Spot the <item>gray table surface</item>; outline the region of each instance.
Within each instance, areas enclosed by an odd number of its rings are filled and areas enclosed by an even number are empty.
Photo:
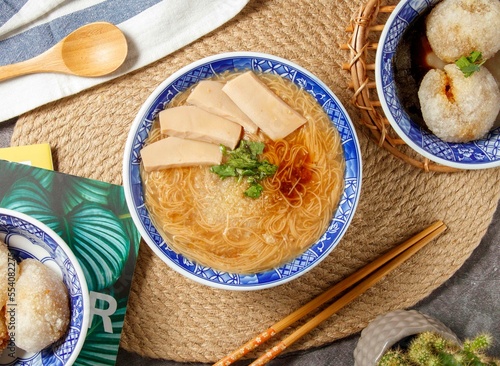
[[[487,233],[480,244],[465,263],[456,273],[429,296],[418,303],[413,308],[438,319],[449,327],[461,340],[472,337],[481,332],[487,332],[496,337],[493,346],[488,353],[500,359],[500,208],[497,209]],[[308,351],[284,355],[270,362],[269,366],[303,366],[354,365],[353,352],[359,338],[359,333],[355,335],[336,341],[329,345]],[[148,359],[120,349],[116,365],[147,366],[202,366],[207,365],[202,363],[180,363],[166,360]],[[15,120],[0,123],[0,147],[10,147],[11,134],[15,125]],[[248,365],[251,361],[238,361],[237,366]]]

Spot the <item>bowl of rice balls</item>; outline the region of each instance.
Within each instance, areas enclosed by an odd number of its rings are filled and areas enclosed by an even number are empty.
[[[461,169],[480,169],[500,166],[500,0],[402,0],[390,15],[382,33],[377,51],[375,72],[378,95],[384,112],[391,125],[404,142],[424,157],[443,165]]]
[[[57,234],[44,224],[29,216],[13,210],[0,208],[0,303],[0,365],[73,365],[83,345],[87,333],[89,318],[89,296],[86,281],[82,270],[76,258],[69,247]]]
[[[313,74],[290,61],[267,54],[251,52],[232,52],[210,56],[187,65],[170,76],[153,92],[140,109],[131,127],[124,153],[123,178],[126,200],[133,219],[144,240],[167,265],[188,278],[204,285],[227,290],[258,290],[284,284],[299,277],[318,264],[333,251],[345,233],[355,212],[361,190],[361,155],[355,131],[348,114],[335,95]]]

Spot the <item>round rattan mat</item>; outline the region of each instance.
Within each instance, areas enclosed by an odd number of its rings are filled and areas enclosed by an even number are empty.
[[[158,84],[180,67],[205,56],[228,51],[248,50],[270,53],[286,58],[308,69],[326,83],[346,106],[355,124],[360,127],[358,131],[364,162],[362,194],[354,220],[342,241],[326,260],[304,276],[285,285],[266,290],[250,292],[233,292],[205,287],[183,277],[169,268],[143,243],[140,249],[121,344],[126,349],[145,356],[183,361],[211,362],[218,359],[320,293],[331,285],[437,219],[443,220],[450,229],[370,290],[297,343],[290,350],[305,349],[325,344],[360,331],[371,320],[378,315],[394,309],[409,307],[425,297],[451,276],[463,263],[479,243],[491,220],[500,196],[500,169],[446,173],[426,172],[402,161],[376,145],[364,132],[359,123],[359,110],[350,103],[352,91],[347,88],[351,76],[341,68],[350,55],[339,47],[350,38],[344,29],[362,4],[363,0],[252,0],[237,17],[217,30],[177,52],[141,70],[68,98],[52,103],[20,117],[13,134],[12,145],[48,142],[52,145],[56,169],[62,172],[121,184],[122,151],[131,122],[143,102]]]

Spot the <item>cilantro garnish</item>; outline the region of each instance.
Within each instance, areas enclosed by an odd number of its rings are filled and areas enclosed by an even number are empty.
[[[463,56],[456,60],[455,63],[459,69],[463,72],[464,76],[467,77],[471,76],[474,72],[479,71],[480,67],[486,60],[482,60],[482,53],[478,51],[472,51],[469,56]]]
[[[270,163],[266,160],[259,160],[258,156],[263,153],[265,145],[263,142],[259,142],[242,140],[239,145],[235,150],[229,151],[223,145],[221,148],[223,155],[227,157],[227,161],[223,164],[210,167],[210,171],[218,175],[223,179],[230,177],[236,177],[240,181],[245,177],[250,186],[244,193],[247,197],[257,198],[261,195],[263,188],[260,182],[265,178],[274,175],[278,167]]]

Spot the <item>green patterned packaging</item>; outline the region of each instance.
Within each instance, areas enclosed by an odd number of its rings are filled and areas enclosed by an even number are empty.
[[[91,316],[90,325],[84,346],[74,365],[115,365],[124,318],[140,241],[140,236],[134,225],[127,207],[122,186],[0,160],[0,207],[15,210],[36,218],[54,230],[70,247],[78,259],[86,277],[90,294]]]

